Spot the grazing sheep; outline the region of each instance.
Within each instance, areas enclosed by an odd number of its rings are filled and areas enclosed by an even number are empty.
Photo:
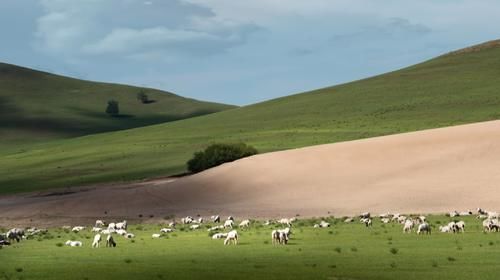
[[[222,239],[227,237],[229,235],[226,233],[214,233],[216,234],[212,235],[212,239]]]
[[[123,229],[118,229],[114,232],[116,232],[116,234],[123,236],[125,236],[127,233],[127,231]]]
[[[170,222],[168,226],[172,228],[175,228],[176,224],[176,222]]]
[[[127,233],[124,237],[128,239],[132,239],[135,238],[135,235],[131,233]]]
[[[215,216],[211,216],[211,220],[212,218],[213,223],[220,223],[221,219],[220,221],[220,216],[218,215],[213,215]]]
[[[263,225],[268,226],[272,224],[273,222],[270,220],[266,220],[263,224]]]
[[[443,233],[448,233],[452,231],[449,226],[439,226],[439,231]]]
[[[234,221],[232,220],[228,220],[230,219],[226,220],[224,224],[224,228],[231,228],[232,230],[234,223]]]
[[[456,223],[457,222],[452,221],[447,224],[447,225],[453,233],[456,233],[458,231],[458,227]]]
[[[115,232],[114,230],[106,229],[103,230],[99,233],[106,235],[110,235],[110,234]]]
[[[418,222],[421,223],[427,222],[426,221],[426,217],[424,216],[419,216],[417,219]]]
[[[91,231],[92,232],[101,232],[102,230],[102,228],[98,227],[93,227]]]
[[[198,224],[194,224],[196,225],[191,225],[190,228],[191,230],[195,230],[200,228],[200,225]]]
[[[113,235],[108,235],[106,239],[106,247],[116,247],[116,242],[115,242],[113,237],[111,236]]]
[[[406,220],[404,224],[403,231],[405,233],[407,233],[411,232],[414,226],[414,222],[412,220],[408,219],[409,220]]]
[[[370,212],[365,212],[363,213],[362,213],[358,216],[362,219],[366,219],[371,217],[371,216]]]
[[[225,220],[232,220],[234,223],[234,217],[232,216],[227,216],[229,217]]]
[[[15,240],[18,242],[22,241],[20,240],[24,238],[25,238],[25,233],[23,229],[17,228],[12,228],[14,229],[10,229],[6,234],[7,239],[11,240],[9,241]]]
[[[280,235],[278,230],[273,230],[271,234],[272,238],[272,242],[273,246],[275,244],[280,244]]]
[[[401,215],[398,213],[397,213],[393,215],[391,219],[391,221],[397,221]]]
[[[233,230],[229,232],[228,231],[226,239],[224,241],[224,245],[227,245],[231,243],[231,240],[236,246],[238,243],[238,235],[236,230]]]
[[[317,228],[325,228],[330,227],[330,223],[323,221],[321,221],[320,224],[316,224],[312,227]]]
[[[122,222],[116,223],[115,228],[115,229],[119,230],[120,229],[126,230],[127,228],[127,221],[125,220]]]
[[[314,223],[313,228],[318,228],[321,226],[319,224],[315,224]]]
[[[290,229],[291,228],[286,227],[288,228],[277,230],[273,230],[271,234],[272,238],[272,243],[275,244],[280,244],[285,245],[288,243],[289,237],[292,233]]]
[[[448,215],[450,217],[458,217],[459,215],[460,214],[456,211],[451,211],[453,212],[449,212]]]
[[[183,218],[182,217],[181,222],[183,224],[190,224],[195,220],[190,216],[188,216]]]
[[[368,227],[372,226],[372,219],[370,218],[362,218],[361,220],[360,218],[360,222],[365,224],[366,227]]]
[[[116,224],[115,223],[112,223],[108,224],[108,230],[116,230]]]
[[[477,210],[478,214],[483,215],[487,215],[487,212],[484,210],[480,208],[477,208]]]
[[[73,247],[82,247],[83,245],[84,244],[80,241],[75,241],[69,240],[64,243],[68,246]]]
[[[484,231],[490,232],[494,231],[498,232],[500,228],[500,225],[498,219],[491,219],[489,218],[483,221],[483,227]]]
[[[101,220],[96,220],[95,225],[95,227],[105,227],[105,223]]]
[[[352,223],[354,220],[354,218],[350,217],[348,218],[347,218],[343,221],[346,223]]]
[[[77,233],[85,229],[85,227],[83,226],[76,226],[72,228],[72,231],[76,233]]]
[[[66,226],[62,226],[61,229],[66,230],[71,230],[71,226],[64,225]]]
[[[96,234],[94,237],[92,245],[92,248],[99,248],[101,240],[101,236],[100,234]]]
[[[389,218],[382,218],[381,221],[382,223],[386,224],[390,223],[391,219]]]
[[[279,220],[278,223],[285,225],[288,225],[286,226],[290,227],[292,226],[292,222],[291,219],[285,218],[283,218]]]
[[[482,219],[483,220],[488,218],[488,216],[483,214],[481,214],[477,216],[477,219]]]
[[[465,230],[465,222],[463,221],[458,221],[460,222],[456,222],[455,225],[457,229],[457,232],[462,232],[462,234]]]
[[[248,220],[243,220],[239,225],[240,228],[246,227],[247,229],[250,225],[250,220],[246,219]]]
[[[215,226],[208,229],[209,233],[211,231],[214,231],[224,229],[224,225],[218,225],[220,226]]]
[[[152,234],[152,238],[160,238],[161,236],[161,234],[154,233],[156,234]]]
[[[173,229],[169,228],[163,228],[159,231],[162,233],[169,233],[173,232]]]
[[[487,212],[488,218],[493,219],[499,218],[499,214],[496,212]]]
[[[469,216],[473,214],[471,210],[467,210],[467,211],[460,212],[459,215],[460,216]]]
[[[393,216],[393,215],[389,213],[382,213],[384,214],[379,214],[379,218],[382,219],[390,218],[389,219]]]
[[[407,217],[403,215],[399,215],[401,216],[398,216],[397,221],[398,223],[402,224],[406,223]]]
[[[431,228],[429,224],[424,222],[424,223],[419,224],[418,228],[417,229],[417,234],[425,233],[427,234],[431,234]]]

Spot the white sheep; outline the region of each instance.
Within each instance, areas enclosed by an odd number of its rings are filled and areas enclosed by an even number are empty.
[[[116,234],[123,236],[125,236],[127,233],[127,231],[123,229],[118,229],[114,232],[116,232]]]
[[[163,233],[169,233],[173,232],[173,229],[169,228],[164,228],[160,229],[160,232]]]
[[[224,229],[224,225],[217,225],[219,226],[214,226],[208,229],[207,231],[214,231]]]
[[[98,227],[93,227],[91,231],[92,232],[101,232],[102,230],[102,228]]]
[[[194,218],[190,216],[189,216],[182,218],[181,221],[182,224],[191,224],[194,220]]]
[[[115,230],[116,228],[116,224],[114,223],[109,223],[108,226],[108,230]]]
[[[212,219],[213,223],[220,223],[220,216],[218,215],[215,215],[211,216],[211,218]]]
[[[229,235],[226,233],[214,233],[216,234],[212,235],[212,239],[222,239],[227,237]]]
[[[116,242],[115,242],[113,237],[111,236],[113,235],[108,235],[106,239],[106,247],[116,247]]]
[[[174,228],[176,226],[176,222],[170,222],[168,226],[172,228]]]
[[[347,223],[351,223],[355,220],[353,219],[355,218],[349,217],[345,219],[344,222]]]
[[[156,234],[152,234],[152,238],[160,238],[161,236],[161,234],[155,233]]]
[[[231,243],[231,240],[236,246],[238,243],[238,234],[236,230],[231,230],[233,231],[228,232],[226,239],[224,241],[224,245],[227,245]]]
[[[85,227],[83,226],[76,226],[72,228],[72,231],[76,233],[77,233],[85,229]]]
[[[370,218],[362,218],[361,217],[360,222],[365,224],[366,227],[368,227],[372,226],[372,219]]]
[[[292,226],[292,222],[291,219],[285,218],[283,218],[279,220],[278,222],[279,224],[288,225],[286,226],[290,227]]]
[[[473,214],[471,210],[467,210],[467,211],[460,212],[459,215],[460,216],[469,216]]]
[[[127,221],[125,220],[122,222],[116,223],[115,227],[117,230],[120,229],[126,230],[127,228]]]
[[[101,236],[100,234],[96,234],[94,237],[92,245],[92,248],[99,248],[101,240]]]
[[[200,228],[200,225],[198,224],[194,224],[196,225],[191,225],[190,228],[191,230],[195,230]]]
[[[404,224],[403,231],[405,233],[411,232],[414,226],[414,224],[412,220],[408,219],[409,220],[406,220]]]
[[[363,219],[370,218],[371,216],[370,212],[365,212],[363,213],[362,213],[358,216]]]
[[[399,215],[401,216],[398,216],[397,221],[398,223],[403,224],[406,222],[407,218],[407,217],[403,215]]]
[[[443,233],[448,233],[452,231],[449,226],[439,226],[439,231]]]
[[[462,232],[462,234],[465,230],[465,222],[463,221],[458,221],[460,222],[456,222],[455,224],[458,232]]]
[[[382,218],[381,221],[382,223],[386,224],[390,223],[391,219],[389,218]]]
[[[417,230],[417,234],[425,233],[427,234],[431,234],[431,228],[429,224],[427,223],[421,223],[420,225],[419,223]]]
[[[128,239],[132,239],[136,237],[135,236],[133,233],[127,233],[124,237]]]
[[[96,220],[95,225],[95,227],[100,227],[98,228],[105,227],[105,223],[101,220]]]
[[[68,246],[73,247],[82,247],[83,245],[84,244],[80,241],[75,241],[69,240],[64,243]]]
[[[226,220],[224,224],[224,228],[231,228],[232,230],[234,223],[234,221],[232,220],[228,220],[230,219]]]
[[[11,240],[15,240],[14,239],[18,242],[20,242],[21,239],[25,238],[25,234],[23,229],[16,228],[12,228],[14,229],[9,230],[6,234],[7,239]]]
[[[239,225],[240,228],[247,227],[251,226],[250,225],[250,220],[246,219],[248,220],[243,220]]]

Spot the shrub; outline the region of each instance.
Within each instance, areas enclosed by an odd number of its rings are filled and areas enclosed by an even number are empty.
[[[150,102],[148,97],[146,93],[143,91],[139,91],[141,92],[137,93],[137,100],[141,101],[144,104],[146,104]]]
[[[337,247],[334,249],[337,253],[341,253],[342,250],[341,247]]]
[[[107,107],[105,111],[106,113],[110,115],[115,116],[119,114],[119,105],[118,101],[114,100],[109,100],[108,103]]]
[[[63,245],[63,243],[59,242],[55,244],[57,247],[62,247]]]
[[[399,250],[396,248],[391,248],[390,251],[392,254],[397,254]]]
[[[220,165],[227,162],[231,162],[239,159],[257,154],[259,152],[253,147],[247,145],[243,143],[237,144],[213,144],[209,146],[203,151],[199,151],[194,154],[192,159],[187,162],[187,167],[190,172],[195,173]]]

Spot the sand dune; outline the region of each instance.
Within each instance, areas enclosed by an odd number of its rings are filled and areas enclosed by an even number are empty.
[[[229,163],[196,175],[173,180],[162,180],[104,187],[97,186],[75,189],[73,193],[50,195],[44,193],[0,197],[0,222],[6,223],[10,219],[21,221],[44,219],[59,223],[104,216],[135,218],[140,214],[146,217],[153,214],[156,218],[168,215],[206,215],[217,213],[249,217],[275,217],[299,214],[303,216],[350,215],[365,211],[380,212],[427,213],[480,208],[500,209],[500,120],[481,123],[339,143],[264,154]]]

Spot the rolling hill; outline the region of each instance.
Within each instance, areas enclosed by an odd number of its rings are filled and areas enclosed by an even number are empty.
[[[31,193],[0,200],[0,212],[4,217],[0,222],[7,223],[11,221],[22,222],[34,218],[37,222],[60,223],[82,219],[81,223],[89,223],[105,213],[117,218],[136,219],[140,213],[159,217],[174,215],[178,217],[196,214],[207,216],[217,214],[241,217],[268,218],[291,217],[297,214],[308,217],[353,215],[368,211],[375,213],[444,213],[454,209],[462,211],[479,207],[498,210],[500,174],[498,170],[500,163],[500,120],[478,123],[336,143],[262,154],[222,165],[198,174],[177,179],[172,178],[133,183],[118,184],[104,188],[93,186],[35,195]]]
[[[29,149],[4,153],[0,160],[0,192],[9,193],[102,182],[123,181],[176,174],[185,171],[185,163],[194,152],[213,142],[244,142],[256,146],[261,152],[265,152],[393,134],[484,121],[500,119],[500,48],[498,43],[490,42],[485,44],[447,54],[411,67],[367,79],[277,99],[253,105],[199,117],[152,126],[58,141],[34,146]]]
[[[234,106],[199,101],[178,96],[174,94],[153,89],[146,89],[123,85],[85,81],[56,75],[8,64],[0,63],[0,148],[17,147],[23,144],[28,144],[50,140],[132,128],[171,121],[215,112],[231,108]],[[121,114],[117,117],[111,117],[105,114],[106,102],[111,99],[118,100]],[[149,98],[154,102],[143,104],[137,100],[136,96],[141,90],[145,91]]]

